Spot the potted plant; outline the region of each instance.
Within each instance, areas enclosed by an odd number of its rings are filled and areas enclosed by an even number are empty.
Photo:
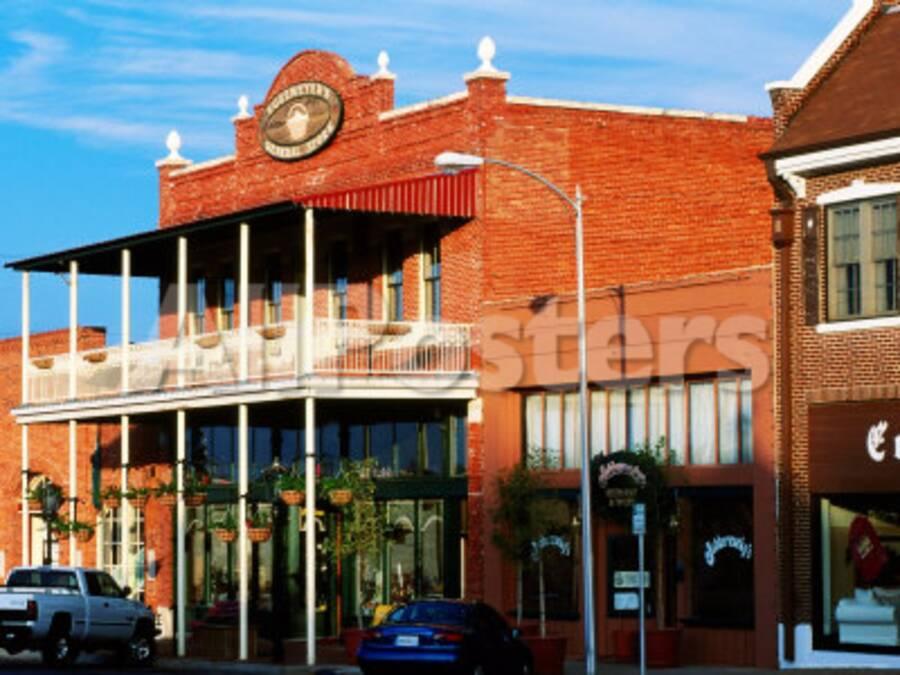
[[[254,506],[247,518],[247,535],[250,542],[257,544],[266,542],[271,538],[272,530],[272,523],[271,514],[266,510],[261,510],[258,506]]]
[[[523,573],[526,566],[536,565],[539,579],[539,636],[522,636],[532,652],[535,672],[561,675],[564,667],[566,638],[562,636],[548,636],[546,629],[546,608],[544,588],[544,550],[549,539],[571,527],[566,508],[557,501],[541,494],[545,486],[539,475],[522,462],[497,478],[498,501],[492,516],[495,526],[491,539],[505,558],[516,566],[516,623],[521,626],[523,607]]]
[[[279,476],[277,483],[277,489],[281,499],[287,506],[298,506],[305,500],[305,475],[292,471]]]
[[[340,508],[345,507],[351,503],[354,497],[352,476],[347,472],[350,468],[350,463],[344,462],[336,475],[324,477],[321,482],[323,495],[326,495],[331,505]]]
[[[183,493],[185,505],[189,507],[198,507],[206,503],[208,489],[210,481],[209,477],[206,473],[198,475],[192,472],[185,480]]]
[[[174,507],[177,502],[177,484],[174,480],[167,482],[158,484],[154,491],[154,495],[163,506]]]
[[[681,629],[665,626],[666,611],[664,550],[666,533],[676,526],[675,516],[676,506],[674,494],[666,481],[665,438],[660,438],[656,443],[640,445],[632,449],[595,457],[591,467],[595,487],[593,503],[595,512],[602,518],[628,526],[631,516],[631,506],[637,501],[645,503],[648,539],[655,548],[655,572],[656,628],[646,630],[647,664],[652,667],[678,667]]]
[[[144,487],[133,487],[126,492],[125,495],[132,507],[136,509],[144,509],[146,506],[149,499],[153,492],[150,488]]]
[[[100,494],[100,498],[105,508],[110,509],[118,509],[121,505],[121,501],[123,494],[119,488],[114,486],[108,486],[102,490]]]
[[[223,517],[219,519],[212,524],[213,531],[217,538],[224,543],[229,544],[236,540],[238,532],[238,524],[230,508],[226,512]]]

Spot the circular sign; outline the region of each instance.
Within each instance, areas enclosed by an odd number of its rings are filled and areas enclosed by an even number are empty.
[[[343,112],[342,100],[335,90],[322,82],[302,82],[285,89],[272,98],[265,108],[260,127],[262,146],[269,155],[280,160],[290,161],[305,158],[322,149],[334,136],[341,124]]]

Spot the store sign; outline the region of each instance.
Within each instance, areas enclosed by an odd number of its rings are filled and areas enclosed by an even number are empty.
[[[870,458],[876,462],[882,462],[886,459],[887,451],[884,447],[886,439],[886,434],[889,427],[888,422],[882,420],[876,424],[872,425],[869,429],[866,442],[867,451]],[[900,435],[895,435],[893,439],[894,451],[894,458],[900,461]]]
[[[748,560],[752,559],[753,551],[753,547],[752,543],[748,542],[745,537],[733,536],[717,536],[711,540],[706,542],[704,557],[707,566],[711,567],[715,566],[718,554],[725,549],[732,549],[738,552],[741,559]]]
[[[538,560],[542,552],[547,548],[556,548],[562,556],[567,557],[571,556],[571,544],[565,538],[555,535],[553,536],[546,536],[532,542],[532,559]]]
[[[335,90],[322,82],[303,82],[284,89],[270,100],[266,107],[260,124],[261,144],[269,155],[279,160],[292,161],[307,157],[319,151],[331,141],[341,124],[343,115],[343,102]]]

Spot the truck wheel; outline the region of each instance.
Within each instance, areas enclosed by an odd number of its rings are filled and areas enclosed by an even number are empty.
[[[143,667],[152,665],[156,657],[156,642],[153,629],[145,626],[138,626],[130,639],[123,647],[121,651],[122,660],[129,665],[137,667]]]
[[[52,667],[58,667],[71,665],[78,658],[78,649],[68,631],[69,630],[54,628],[51,632],[42,650],[42,658],[45,665]]]

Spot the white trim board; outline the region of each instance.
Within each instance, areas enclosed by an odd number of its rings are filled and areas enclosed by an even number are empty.
[[[817,205],[826,206],[846,202],[868,199],[890,195],[900,194],[900,183],[869,183],[859,180],[853,182],[850,186],[824,193],[817,198]]]
[[[900,328],[900,316],[891,316],[845,321],[840,321],[828,323],[821,323],[816,325],[816,332],[819,334],[832,334],[866,330]]]
[[[823,169],[827,169],[895,156],[900,156],[900,136],[880,140],[856,144],[780,158],[775,160],[775,170],[778,175],[783,177],[790,174],[802,174]]]
[[[852,6],[829,34],[810,55],[795,73],[790,80],[770,82],[764,86],[767,91],[779,89],[804,89],[814,77],[831,58],[873,8],[875,0],[853,0]]]

